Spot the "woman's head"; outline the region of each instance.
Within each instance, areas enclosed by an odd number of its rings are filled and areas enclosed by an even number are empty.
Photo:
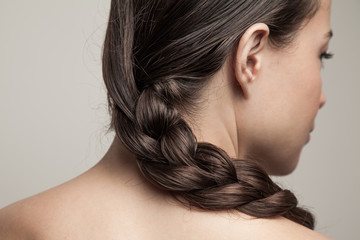
[[[112,115],[112,125],[123,144],[137,156],[139,167],[143,174],[157,186],[181,197],[190,205],[213,210],[234,208],[253,216],[264,217],[282,215],[312,228],[312,217],[297,207],[296,199],[289,191],[281,189],[271,181],[262,167],[269,171],[274,171],[265,162],[283,154],[279,145],[288,143],[283,139],[276,141],[277,135],[282,135],[278,126],[287,123],[285,114],[293,116],[296,101],[303,99],[307,87],[296,81],[298,85],[284,84],[285,78],[299,74],[300,68],[291,69],[284,58],[289,57],[302,44],[297,42],[303,35],[299,29],[318,12],[320,4],[315,0],[263,0],[253,1],[163,0],[112,0],[110,17],[104,45],[103,74],[108,91],[109,103]],[[306,122],[317,112],[311,108],[304,117],[300,110],[288,121],[296,121],[310,132],[312,125]],[[216,101],[218,93],[210,94],[220,81],[226,86],[218,89],[226,101]],[[231,145],[236,140],[235,153],[226,149],[228,140]],[[288,96],[296,100],[288,106],[284,105]],[[288,91],[304,91],[291,97]],[[309,93],[310,101],[314,101],[316,94]],[[281,131],[289,129],[293,126],[284,125]],[[294,134],[302,138],[300,129]],[[280,75],[286,66],[287,75]],[[223,126],[210,125],[221,121]],[[210,144],[201,140],[214,139]],[[222,140],[225,132],[230,138]],[[214,145],[222,146],[227,152],[223,151]],[[298,143],[289,143],[298,148]],[[296,56],[290,59],[296,63]],[[212,116],[220,121],[212,121]],[[208,131],[213,135],[207,138]],[[271,66],[270,56],[274,61]]]
[[[314,128],[314,122],[318,109],[325,104],[325,98],[322,92],[320,71],[322,64],[322,59],[326,54],[331,35],[330,24],[330,1],[324,0],[321,4],[315,16],[304,23],[291,42],[284,48],[274,48],[266,43],[267,27],[253,26],[248,29],[238,45],[236,64],[228,70],[228,75],[235,71],[235,82],[241,86],[241,90],[245,91],[245,97],[241,96],[238,88],[233,93],[232,100],[235,111],[236,127],[238,135],[238,157],[256,160],[271,174],[288,174],[295,168],[299,158],[301,149],[309,141],[310,133]],[[245,52],[248,44],[252,49],[249,53]],[[252,76],[250,80],[247,72]]]

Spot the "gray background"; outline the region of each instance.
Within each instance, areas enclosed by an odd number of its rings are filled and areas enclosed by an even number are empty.
[[[30,1],[15,0],[0,2],[0,164],[0,208],[20,199],[36,194],[70,179],[86,170],[97,162],[107,149],[112,139],[113,134],[106,134],[108,119],[105,92],[101,76],[101,48],[110,0],[65,0],[59,1],[37,0]],[[316,123],[316,130],[312,135],[311,142],[304,149],[300,163],[295,172],[289,176],[274,179],[297,194],[301,204],[307,206],[317,217],[317,230],[335,239],[360,239],[360,225],[358,219],[360,215],[360,107],[360,64],[359,60],[360,52],[360,1],[355,0],[333,1],[332,25],[335,35],[329,50],[335,53],[335,59],[326,62],[323,73],[324,79],[324,91],[327,97],[327,103],[318,116]]]

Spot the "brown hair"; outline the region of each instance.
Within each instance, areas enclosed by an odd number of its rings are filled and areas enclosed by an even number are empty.
[[[231,159],[225,151],[209,143],[197,142],[196,137],[182,115],[195,109],[197,96],[209,77],[218,71],[237,45],[243,33],[252,25],[259,22],[267,24],[270,29],[270,40],[276,48],[289,44],[304,21],[312,17],[318,9],[318,1],[314,0],[195,0],[112,0],[110,13],[103,52],[103,76],[108,92],[109,108],[112,115],[111,127],[115,129],[117,136],[126,147],[136,155],[139,168],[143,175],[156,186],[172,193],[188,205],[209,210],[218,210],[235,209],[252,216],[261,218],[283,216],[307,227],[313,229],[314,220],[311,214],[297,206],[297,199],[290,191],[281,189],[258,164],[249,160]]]

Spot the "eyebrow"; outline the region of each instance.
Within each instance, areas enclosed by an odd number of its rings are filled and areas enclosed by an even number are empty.
[[[333,36],[333,31],[331,30],[325,34],[325,37],[329,39],[331,39]]]

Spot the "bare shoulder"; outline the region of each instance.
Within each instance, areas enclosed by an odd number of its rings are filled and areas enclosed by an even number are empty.
[[[90,208],[91,202],[89,199],[98,200],[93,197],[95,191],[94,188],[98,187],[91,183],[95,182],[85,174],[80,176],[65,183],[30,197],[14,203],[0,210],[0,240],[17,239],[21,240],[26,239],[52,239],[52,236],[58,236],[53,239],[62,239],[60,236],[65,235],[69,233],[74,234],[74,224],[78,227],[82,227],[81,223],[84,217],[88,217],[84,213]]]
[[[71,180],[65,183],[43,192],[12,204],[0,210],[0,240],[11,240],[15,239],[24,240],[45,239],[49,240],[56,239],[122,239],[121,234],[128,234],[137,227],[130,224],[133,221],[138,221],[133,216],[141,216],[152,197],[144,191],[148,191],[142,185],[135,182],[126,173],[120,174],[117,171],[113,174],[108,170],[98,166]]]
[[[260,219],[254,220],[253,227],[249,227],[249,233],[253,236],[258,236],[254,239],[275,240],[285,239],[300,240],[306,239],[309,240],[330,240],[330,238],[296,223],[285,218],[280,217],[272,219]],[[251,225],[251,219],[247,225]]]
[[[8,240],[13,239],[21,239],[19,240],[27,239],[31,239],[32,235],[29,224],[31,221],[27,220],[24,213],[23,208],[23,204],[19,202],[8,206],[0,210],[0,239]]]
[[[14,203],[0,210],[0,239],[4,240],[17,239],[21,240],[34,239],[42,239],[41,235],[48,230],[50,225],[56,221],[58,224],[61,217],[61,210],[65,215],[68,208],[68,204],[65,200],[71,193],[70,189],[66,186],[59,186],[38,194]]]
[[[205,212],[201,213],[194,213],[193,218],[187,216],[182,219],[187,219],[187,226],[182,226],[187,230],[182,237],[179,237],[182,233],[174,231],[178,238],[173,239],[197,239],[191,236],[201,236],[201,239],[212,239],[241,240],[245,239],[248,240],[301,240],[305,239],[310,240],[330,240],[330,238],[289,220],[285,218],[280,217],[269,219],[257,219],[242,214],[216,213],[210,213]],[[177,224],[178,226],[183,224]],[[192,234],[189,235],[190,231]]]
[[[56,212],[60,209],[60,199],[56,200],[52,197],[55,195],[53,194],[59,190],[55,188],[16,202],[0,210],[0,239],[4,240],[17,239],[21,240],[34,239],[41,239],[39,234],[43,232],[48,226],[51,221],[51,218],[55,219]]]
[[[279,217],[271,219],[248,219],[244,220],[240,223],[241,227],[236,229],[234,233],[236,234],[239,229],[242,229],[242,233],[245,234],[244,239],[251,239],[274,240],[280,240],[284,239],[300,240],[304,239],[311,240],[327,240],[331,239],[323,235],[305,227],[287,219],[282,217]]]

